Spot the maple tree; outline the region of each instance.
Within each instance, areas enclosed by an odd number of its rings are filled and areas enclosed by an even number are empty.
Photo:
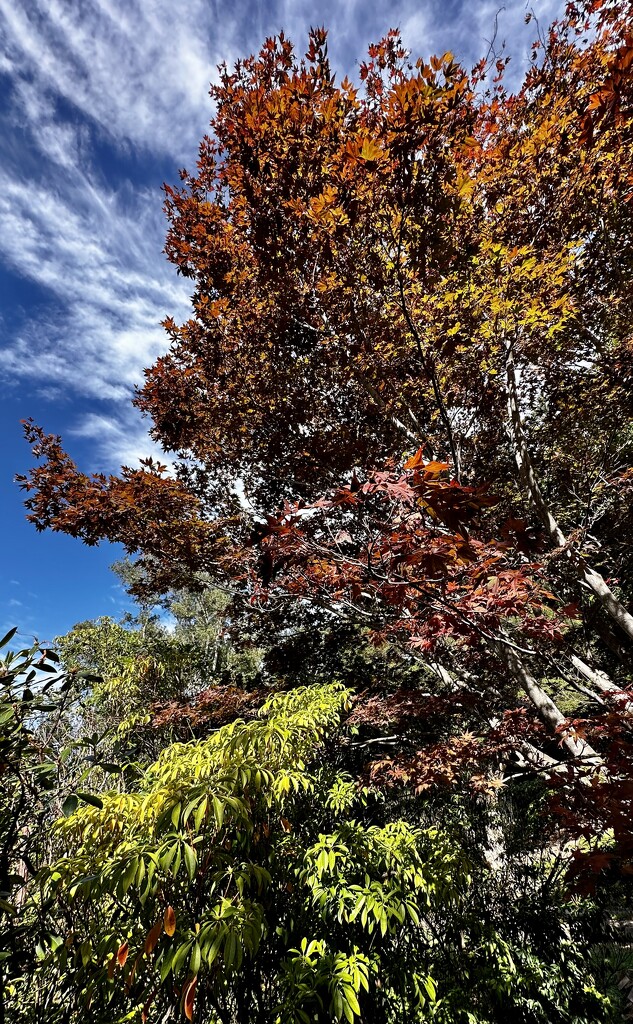
[[[633,634],[631,541],[633,340],[631,336],[633,53],[630,0],[581,0],[538,43],[521,87],[513,94],[504,86],[504,61],[479,64],[470,74],[450,55],[412,62],[396,31],[371,47],[357,86],[347,79],[337,85],[328,61],[325,31],[312,31],[307,55],[299,61],[284,34],[267,41],[260,54],[221,70],[211,134],[203,140],[196,174],[183,173],[181,188],[166,187],[167,255],[193,286],[192,317],[182,325],[166,320],[170,349],[148,372],[135,404],[151,418],[153,438],[177,458],[174,478],[153,461],[111,478],[81,474],[56,439],[29,423],[26,435],[44,461],[24,479],[30,518],[38,527],[62,530],[91,544],[107,537],[139,555],[148,592],[180,586],[201,570],[265,608],[280,597],[315,602],[370,626],[377,643],[389,641],[421,657],[440,694],[478,696],[474,714],[458,717],[452,731],[495,735],[488,777],[510,756],[527,768],[556,772],[573,763],[572,785],[606,755],[557,705],[552,679],[565,680],[593,711],[607,704],[620,729],[627,727],[626,666]],[[444,742],[444,763],[434,746],[440,776],[456,751]],[[514,711],[526,700],[530,727]],[[495,721],[509,713],[502,741]],[[419,753],[418,779],[430,777]],[[628,859],[627,837],[619,836],[621,856]],[[462,763],[474,760],[467,741]]]

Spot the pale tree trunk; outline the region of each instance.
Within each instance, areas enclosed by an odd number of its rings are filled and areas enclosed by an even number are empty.
[[[535,474],[525,439],[521,417],[513,353],[511,343],[506,342],[506,374],[509,432],[519,473],[542,523],[552,541],[560,548],[567,546],[567,540],[544,498]],[[633,640],[633,616],[618,600],[608,586],[601,574],[587,565],[584,560],[569,550],[568,556],[575,559],[579,572],[579,579],[597,598],[610,616],[630,639]]]
[[[516,652],[501,641],[498,645],[498,651],[503,662],[522,688],[534,706],[541,721],[554,731],[566,722],[566,718],[557,706],[528,671]],[[560,762],[541,751],[525,740],[516,751],[520,762],[522,757],[525,762],[539,769],[553,769],[560,766]],[[568,732],[561,732],[561,741],[570,754],[596,765],[601,759],[595,750],[586,742],[577,739]],[[438,662],[432,662],[429,666],[443,682],[453,689],[469,689],[468,684],[460,680],[456,680],[448,670]]]
[[[552,757],[539,749],[527,741],[522,741],[517,751],[517,755],[520,767],[527,766],[541,770],[555,771],[559,768],[564,767],[564,763]]]
[[[600,670],[592,668],[575,654],[570,657],[571,663],[577,671],[589,681],[599,690],[603,693],[609,693],[618,692],[619,688],[612,682],[606,674]]]
[[[600,670],[592,668],[576,655],[572,655],[570,659],[573,666],[582,676],[589,681],[599,690],[603,693],[612,695],[616,697],[622,710],[627,711],[633,710],[633,704],[622,690],[617,685],[612,682],[606,674]]]
[[[529,672],[514,650],[500,643],[498,649],[504,663],[515,679],[519,681],[523,689],[534,706],[541,721],[555,731],[565,724],[566,718],[554,702]],[[574,757],[583,759],[588,763],[595,764],[599,763],[601,759],[595,750],[585,741],[577,738],[568,731],[563,729],[560,733],[561,742]]]

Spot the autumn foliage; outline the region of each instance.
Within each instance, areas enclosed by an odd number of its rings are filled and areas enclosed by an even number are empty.
[[[453,708],[452,723],[409,754],[382,760],[373,775],[422,788],[466,776],[485,792],[507,767],[551,775],[559,807],[573,808],[576,832],[583,812],[615,830],[613,858],[630,864],[631,834],[624,825],[630,725],[627,670],[633,633],[631,598],[633,311],[633,11],[628,1],[581,0],[536,45],[524,81],[513,93],[504,84],[505,60],[483,62],[469,72],[449,53],[429,61],[411,59],[396,31],[371,47],[358,82],[337,82],[329,64],[325,31],[314,30],[301,60],[283,34],[266,42],[260,54],[221,70],[210,134],[201,144],[197,172],[166,188],[167,256],[192,285],[192,314],[184,324],[165,320],[170,349],[148,371],[135,403],[150,419],[152,436],[177,462],[173,478],[153,462],[109,478],[80,473],[56,440],[29,423],[26,435],[45,462],[23,479],[31,521],[93,542],[116,539],[141,558],[146,591],[163,592],[205,572],[263,615],[281,600],[319,607],[362,624],[377,646],[389,644],[425,665],[434,693]],[[581,714],[569,714],[556,703],[562,681],[582,697]],[[417,711],[403,725],[410,747],[419,737]],[[601,780],[579,789],[579,779],[602,770]]]

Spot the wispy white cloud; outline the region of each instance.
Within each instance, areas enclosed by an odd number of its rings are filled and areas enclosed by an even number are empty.
[[[117,0],[33,0],[28,4],[15,4],[14,0],[0,0],[0,33],[6,41],[3,64],[18,77],[31,77],[44,97],[62,98],[96,123],[117,142],[124,140],[168,153],[190,149],[194,130],[197,136],[208,119],[206,96],[210,74],[209,51],[212,5],[205,0],[187,0],[186,5],[160,0],[142,3]],[[230,37],[230,13],[221,30]]]
[[[148,427],[147,422],[129,403],[124,406],[119,406],[115,415],[110,412],[90,412],[80,417],[70,432],[72,436],[88,440],[98,456],[101,464],[110,467],[116,467],[123,465],[135,467],[140,459],[150,457],[157,459],[169,469],[173,467],[173,461],[156,447],[147,433]]]
[[[168,313],[185,316],[187,309],[187,290],[161,257],[162,225],[157,197],[141,190],[132,195],[98,190],[86,176],[74,173],[57,180],[66,186],[65,194],[31,181],[29,188],[13,175],[0,173],[0,237],[6,263],[17,275],[33,280],[58,300],[44,319],[27,320],[0,353],[0,367],[15,380],[28,376],[47,382],[47,386],[60,384],[90,398],[127,401],[131,387],[142,378],[142,369],[166,346],[159,319]]]

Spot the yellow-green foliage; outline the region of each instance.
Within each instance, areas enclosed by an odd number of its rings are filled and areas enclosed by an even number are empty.
[[[346,775],[320,764],[319,751],[338,734],[342,715],[349,704],[349,691],[334,683],[272,696],[255,721],[225,726],[203,741],[171,745],[148,769],[134,792],[103,794],[100,806],[84,805],[54,826],[63,855],[41,875],[42,900],[55,899],[64,909],[69,925],[67,934],[50,936],[42,948],[42,971],[57,972],[58,984],[80,1016],[82,1005],[90,1005],[94,1021],[137,1019],[148,1000],[164,1011],[176,1004],[199,1020],[260,1020],[306,1024],[318,1010],[329,1020],[355,1021],[364,1006],[396,1000],[415,1020],[436,998],[435,986],[418,951],[434,941],[425,915],[435,901],[449,902],[468,881],[461,857],[435,829],[421,831],[401,821],[379,826],[362,821],[369,794]]]

